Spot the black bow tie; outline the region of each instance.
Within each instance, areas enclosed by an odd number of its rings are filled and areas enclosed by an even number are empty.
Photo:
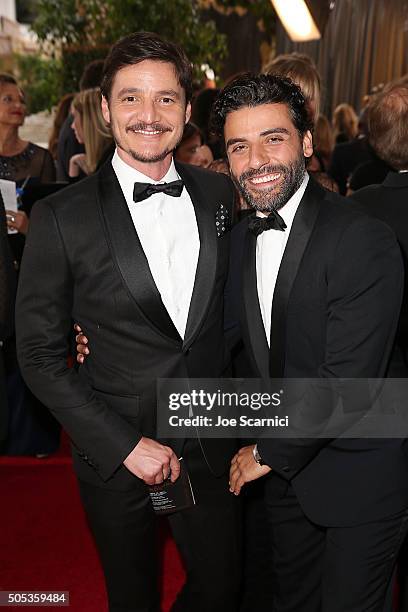
[[[183,181],[180,179],[167,183],[156,184],[144,183],[136,182],[134,185],[133,198],[135,202],[139,202],[148,198],[153,194],[162,192],[173,197],[180,197],[183,189]]]
[[[272,211],[268,217],[261,217],[255,216],[251,218],[248,224],[249,231],[256,236],[260,235],[263,232],[272,229],[284,231],[287,227],[282,217],[276,211]]]

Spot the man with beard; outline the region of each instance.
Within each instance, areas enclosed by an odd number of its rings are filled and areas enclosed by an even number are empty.
[[[197,504],[170,515],[169,521],[186,568],[187,580],[172,609],[176,612],[236,612],[240,570],[238,502],[228,491],[228,468],[235,449],[233,440],[171,440],[166,443],[155,440],[156,404],[156,382],[157,378],[219,377],[224,364],[223,321],[223,292],[228,264],[229,235],[227,231],[234,190],[227,177],[173,162],[173,155],[191,111],[192,78],[190,62],[180,48],[155,34],[143,32],[127,36],[114,45],[105,63],[102,84],[102,111],[111,127],[117,146],[114,156],[98,173],[35,205],[21,270],[17,309],[17,334],[20,364],[27,383],[62,424],[74,442],[73,455],[81,496],[98,548],[105,573],[110,611],[155,612],[160,610],[154,512],[146,485],[159,484],[169,477],[176,482],[180,472],[179,456],[184,458]],[[80,323],[92,346],[92,352],[78,372],[67,367],[68,338],[72,319]]]
[[[402,262],[395,236],[385,224],[354,211],[345,199],[318,186],[306,175],[304,158],[312,154],[311,128],[300,89],[289,80],[274,75],[241,75],[225,87],[213,108],[215,131],[224,135],[231,173],[239,191],[257,213],[241,222],[233,231],[230,274],[226,295],[227,331],[236,340],[242,337],[251,366],[246,375],[261,378],[371,378],[384,376],[397,325],[403,284]],[[230,475],[230,491],[238,496],[244,484],[265,477],[265,502],[271,533],[274,575],[274,612],[383,612],[390,604],[391,579],[397,553],[407,528],[408,512],[407,456],[402,440],[301,437],[260,438],[257,444],[242,448],[233,458]],[[317,405],[313,404],[309,417],[316,416]]]

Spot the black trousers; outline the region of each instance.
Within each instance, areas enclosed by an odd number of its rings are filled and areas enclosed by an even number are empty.
[[[188,441],[183,454],[189,473],[197,503],[195,507],[171,515],[168,520],[186,570],[186,582],[173,607],[171,612],[237,612],[241,574],[241,521],[240,502],[228,490],[228,476],[217,478],[212,475],[196,441]],[[157,523],[145,486],[140,480],[132,491],[114,491],[80,482],[80,491],[82,500],[99,553],[105,576],[110,612],[159,612],[160,608],[158,584]]]
[[[285,494],[275,494],[280,485],[272,478],[266,483],[266,500],[269,522],[273,535],[273,551],[275,579],[274,584],[275,591],[273,612],[391,612],[391,583],[397,555],[408,528],[408,510],[375,522],[349,527],[323,527],[313,523],[304,515],[291,486],[285,486]]]

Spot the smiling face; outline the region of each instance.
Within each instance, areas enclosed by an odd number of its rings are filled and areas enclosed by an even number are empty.
[[[118,71],[113,82],[109,102],[102,97],[102,110],[105,120],[110,124],[118,149],[118,153],[125,162],[147,175],[160,179],[166,172],[171,162],[173,150],[181,140],[185,123],[189,120],[191,111],[190,103],[186,105],[185,93],[178,81],[173,65],[168,62],[145,60],[139,63],[127,66]]]
[[[17,85],[9,83],[4,83],[0,85],[0,123],[12,126],[20,127],[24,122],[26,111],[26,105],[24,95]]]
[[[245,106],[228,114],[225,122],[224,133],[231,174],[240,192],[249,205],[257,210],[265,213],[282,208],[301,185],[305,171],[304,157],[309,157],[313,154],[312,138],[309,130],[302,138],[294,125],[286,105],[282,103],[262,104],[252,107]]]

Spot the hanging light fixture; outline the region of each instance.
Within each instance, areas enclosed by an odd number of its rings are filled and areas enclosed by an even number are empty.
[[[295,42],[302,42],[321,39],[321,32],[315,20],[310,7],[311,2],[304,0],[271,0],[273,6],[282,24],[291,40]],[[327,14],[330,9],[326,2],[327,6]]]

